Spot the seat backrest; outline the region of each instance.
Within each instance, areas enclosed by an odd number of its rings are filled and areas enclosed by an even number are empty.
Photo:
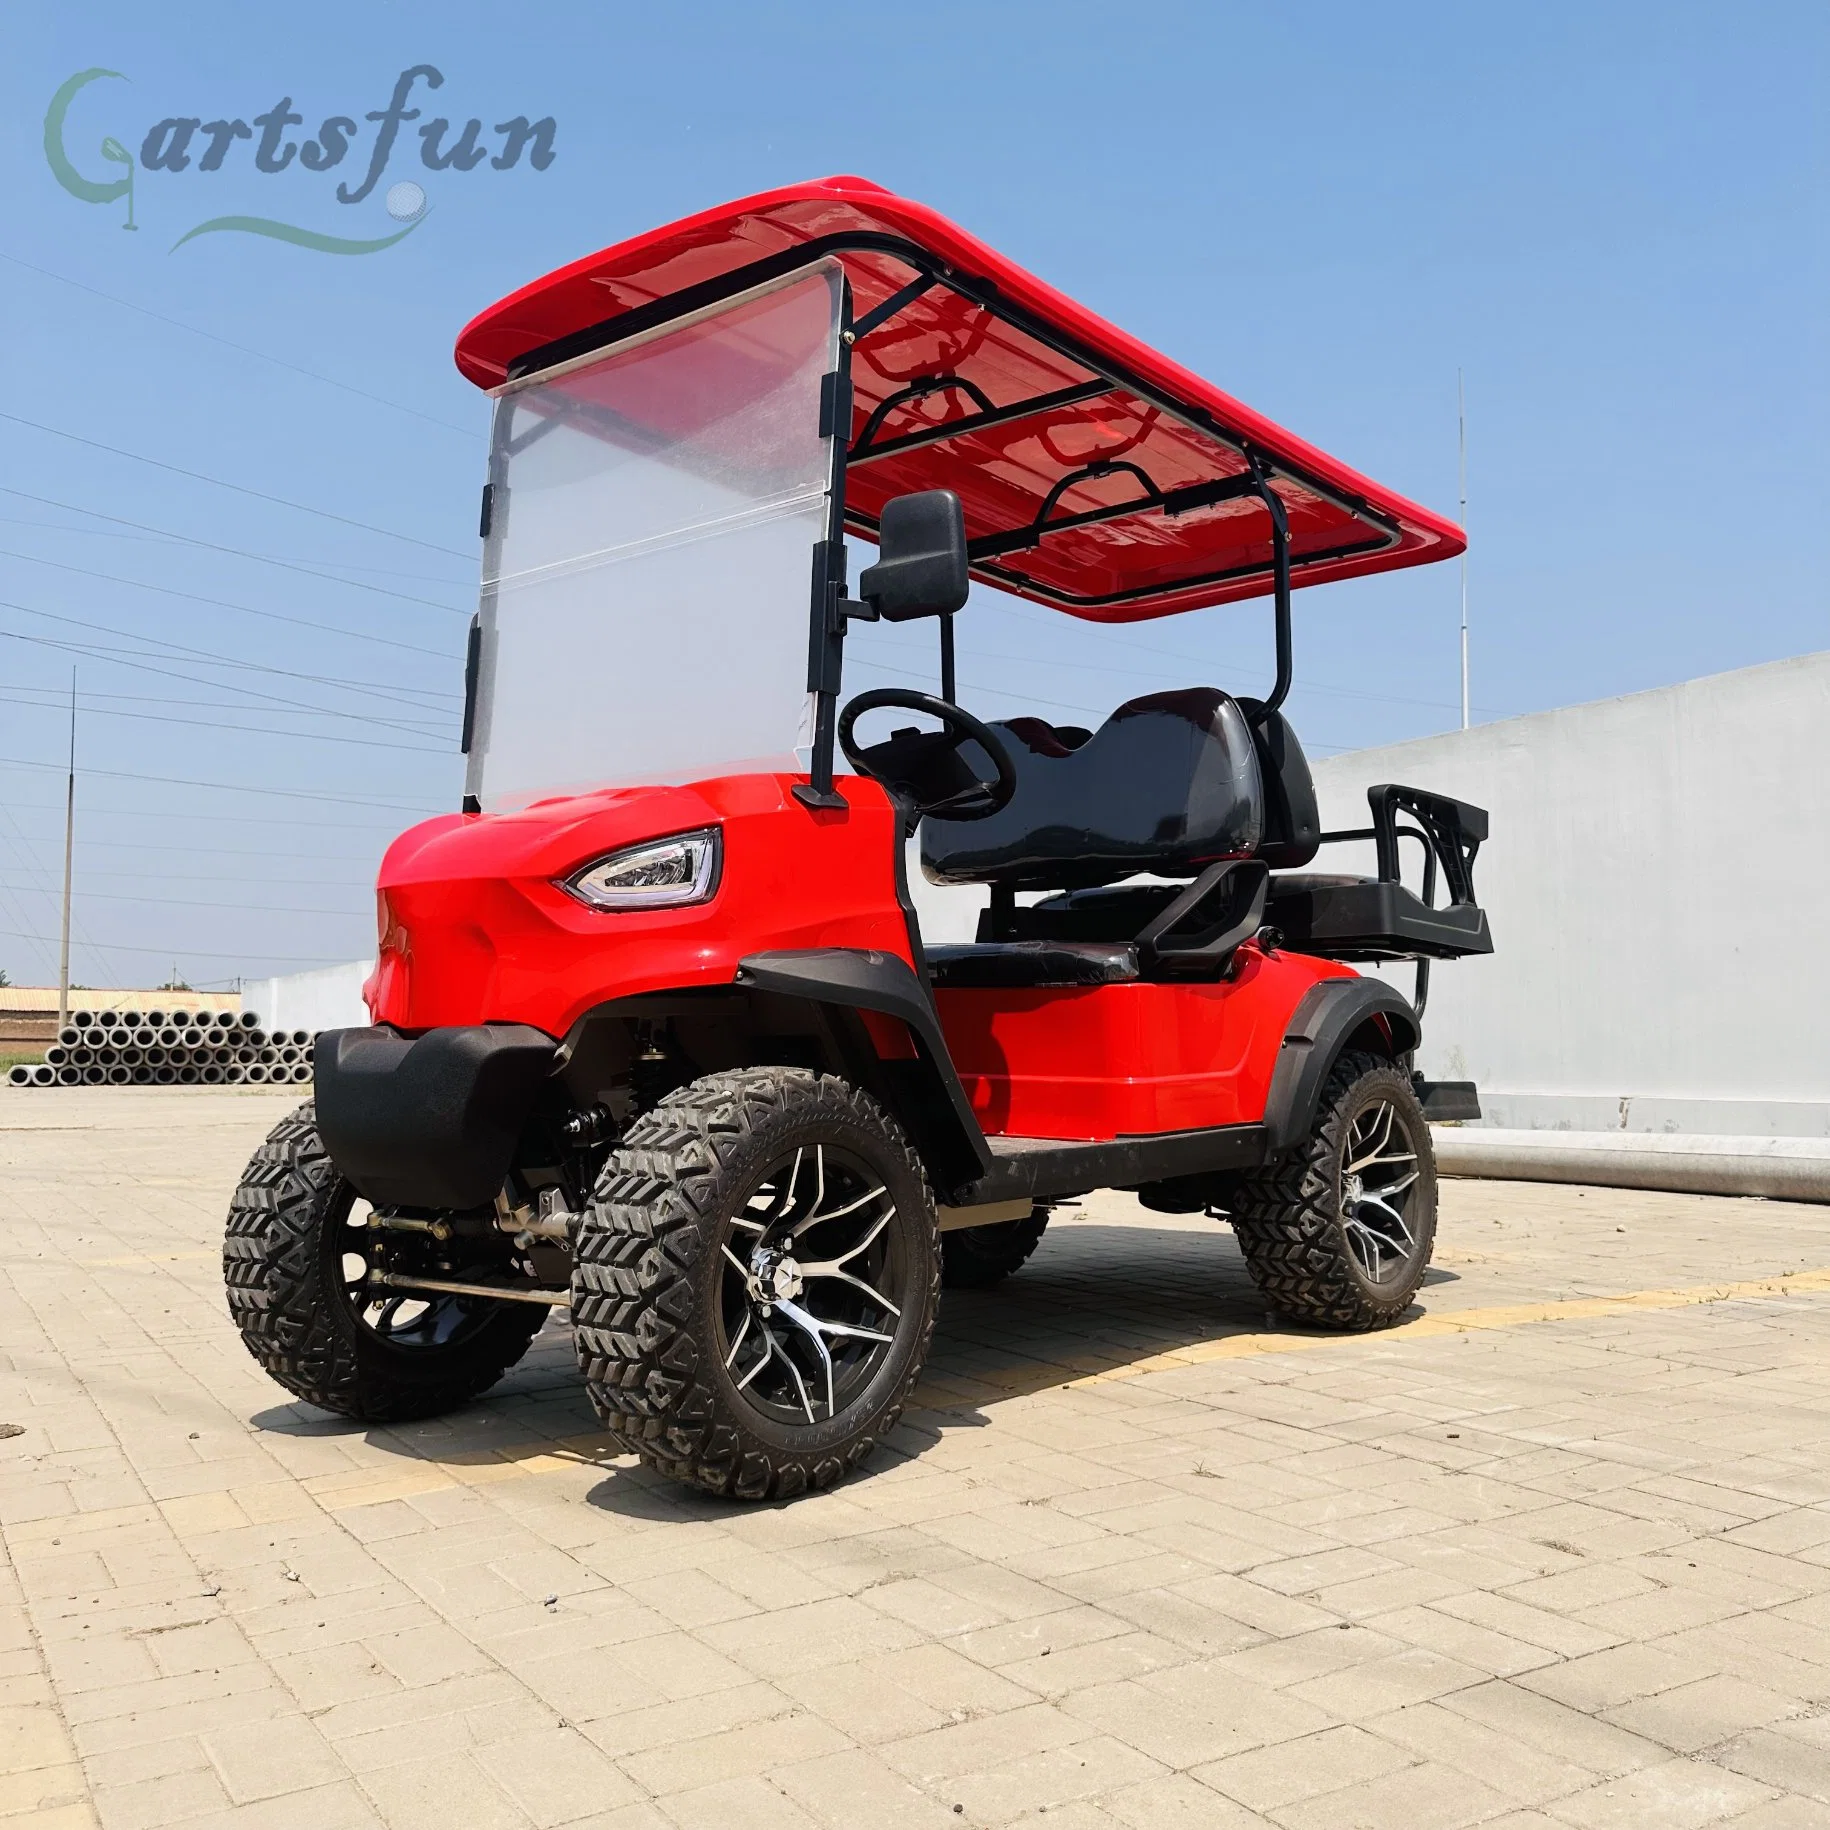
[[[1266,713],[1260,701],[1242,698],[1238,703],[1254,735],[1265,795],[1264,832],[1256,854],[1272,870],[1300,869],[1314,858],[1320,846],[1321,823],[1312,775],[1296,735],[1280,710]]]
[[[992,726],[1004,740],[1017,771],[1017,789],[1008,805],[990,818],[966,823],[928,817],[921,826],[923,867],[931,878],[947,883],[997,883],[1019,888],[1070,888],[1107,883],[1141,872],[1188,877],[1221,858],[1252,856],[1264,833],[1264,795],[1256,745],[1238,701],[1218,689],[1199,688],[1142,696],[1123,705],[1077,747],[1064,743],[1037,719]]]

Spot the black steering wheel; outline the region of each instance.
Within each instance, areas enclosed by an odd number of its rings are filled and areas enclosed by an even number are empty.
[[[884,688],[864,692],[845,704],[838,721],[837,740],[852,767],[910,800],[922,815],[969,821],[989,817],[1008,805],[1018,787],[1015,767],[1004,744],[987,725],[958,706],[936,696],[904,689]],[[854,725],[865,712],[896,707],[928,715],[948,727],[941,732],[899,731],[880,744],[860,747],[854,740]],[[964,760],[960,752],[967,741],[977,745],[991,761],[996,779],[984,781]]]

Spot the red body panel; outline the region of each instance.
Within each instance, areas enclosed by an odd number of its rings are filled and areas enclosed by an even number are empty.
[[[786,186],[715,208],[591,255],[525,286],[477,316],[459,336],[457,366],[481,388],[499,386],[516,360],[546,345],[744,267],[837,236],[896,237],[956,274],[994,286],[999,298],[1110,369],[1175,404],[1174,413],[1120,384],[1003,425],[854,463],[847,477],[848,514],[867,537],[885,500],[901,493],[944,486],[960,494],[971,538],[1029,526],[1046,502],[1057,518],[1138,499],[1141,478],[1129,470],[1075,481],[1058,500],[1050,490],[1097,459],[1135,466],[1164,492],[1239,475],[1242,442],[1322,486],[1279,475],[1300,586],[1454,557],[1466,543],[1455,524],[1361,475],[1069,299],[932,210],[854,176]],[[1257,500],[1235,499],[1170,515],[1144,514],[1052,531],[1047,540],[976,569],[989,582],[1096,621],[1126,622],[1264,594],[1271,588],[1269,520]],[[854,444],[873,425],[872,445],[1088,382],[1090,370],[1067,354],[944,287],[935,287],[858,342],[851,367]],[[894,249],[848,247],[838,251],[860,316],[906,286],[914,270]],[[1397,527],[1391,545],[1304,564],[1305,555],[1330,554],[1365,532],[1341,503],[1362,502]],[[950,387],[907,398],[911,384],[946,373]],[[1123,601],[1072,603],[1066,597]]]
[[[1231,981],[1177,984],[1134,983],[1028,990],[940,990],[936,999],[950,1054],[986,1134],[1097,1141],[1263,1120],[1273,1070],[1290,1017],[1308,988],[1322,979],[1354,976],[1350,968],[1324,959],[1285,953],[1267,956],[1250,943],[1240,949]]]
[[[766,950],[839,946],[883,951],[910,960],[908,933],[895,890],[896,818],[885,792],[873,781],[847,778],[845,811],[812,811],[792,798],[790,777],[748,774],[682,787],[641,787],[546,802],[512,814],[443,816],[410,829],[392,844],[379,870],[382,928],[377,969],[364,990],[374,1020],[411,1031],[494,1021],[526,1023],[560,1038],[597,1003],[650,991],[731,983],[743,955]],[[709,826],[722,829],[723,861],[717,892],[704,904],[669,910],[608,912],[586,906],[556,885],[581,865],[638,841]]]
[[[514,814],[443,816],[408,830],[387,851],[379,876],[381,935],[377,969],[364,991],[373,1019],[409,1032],[489,1022],[524,1023],[561,1038],[592,1008],[616,998],[732,982],[747,953],[837,946],[878,950],[913,963],[896,881],[897,816],[881,786],[865,778],[846,777],[844,811],[811,811],[791,796],[792,777],[744,774],[683,787],[649,786],[544,802]],[[1341,964],[1298,954],[1265,955],[1248,942],[1231,980],[1209,984],[1123,984],[1084,988],[939,992],[939,1015],[953,1061],[986,1134],[1094,1140],[1260,1121],[1287,1022],[1304,993],[1319,979],[1352,975]],[[583,865],[629,844],[712,825],[722,832],[721,878],[709,902],[672,910],[607,912],[584,905],[557,885]],[[910,1056],[913,1046],[901,1023],[873,1016],[866,1029],[884,1059]]]

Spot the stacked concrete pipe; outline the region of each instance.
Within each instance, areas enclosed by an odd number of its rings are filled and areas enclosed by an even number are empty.
[[[200,1010],[181,1005],[169,1010],[105,1009],[74,1011],[39,1065],[14,1065],[7,1078],[14,1086],[304,1084],[310,1082],[313,1033],[304,1029],[264,1030],[255,1013]]]

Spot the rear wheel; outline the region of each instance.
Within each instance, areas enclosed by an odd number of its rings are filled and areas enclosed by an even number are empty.
[[[663,1472],[723,1495],[763,1500],[825,1487],[853,1468],[896,1421],[925,1361],[938,1299],[939,1252],[934,1205],[921,1165],[890,1117],[867,1096],[836,1078],[794,1068],[757,1068],[713,1074],[671,1094],[636,1120],[607,1161],[578,1235],[573,1281],[574,1338],[592,1402],[616,1441]]]
[[[991,1287],[1021,1268],[1037,1248],[1048,1223],[1050,1209],[1037,1205],[1028,1216],[1011,1221],[950,1231],[942,1235],[943,1282],[947,1288],[978,1289]]]
[[[1407,1074],[1383,1057],[1353,1051],[1338,1059],[1324,1086],[1310,1135],[1280,1163],[1240,1176],[1227,1207],[1249,1270],[1271,1308],[1293,1319],[1329,1329],[1366,1330],[1391,1324],[1410,1306],[1431,1258],[1438,1196],[1428,1125]]]
[[[416,1295],[379,1287],[368,1276],[379,1245],[355,1189],[337,1174],[317,1131],[309,1102],[280,1122],[250,1160],[232,1201],[222,1253],[229,1308],[249,1351],[271,1376],[294,1395],[327,1410],[358,1419],[386,1421],[433,1415],[458,1407],[486,1390],[522,1357],[548,1312],[525,1303],[451,1294]],[[424,1245],[412,1235],[390,1250],[390,1263]]]

